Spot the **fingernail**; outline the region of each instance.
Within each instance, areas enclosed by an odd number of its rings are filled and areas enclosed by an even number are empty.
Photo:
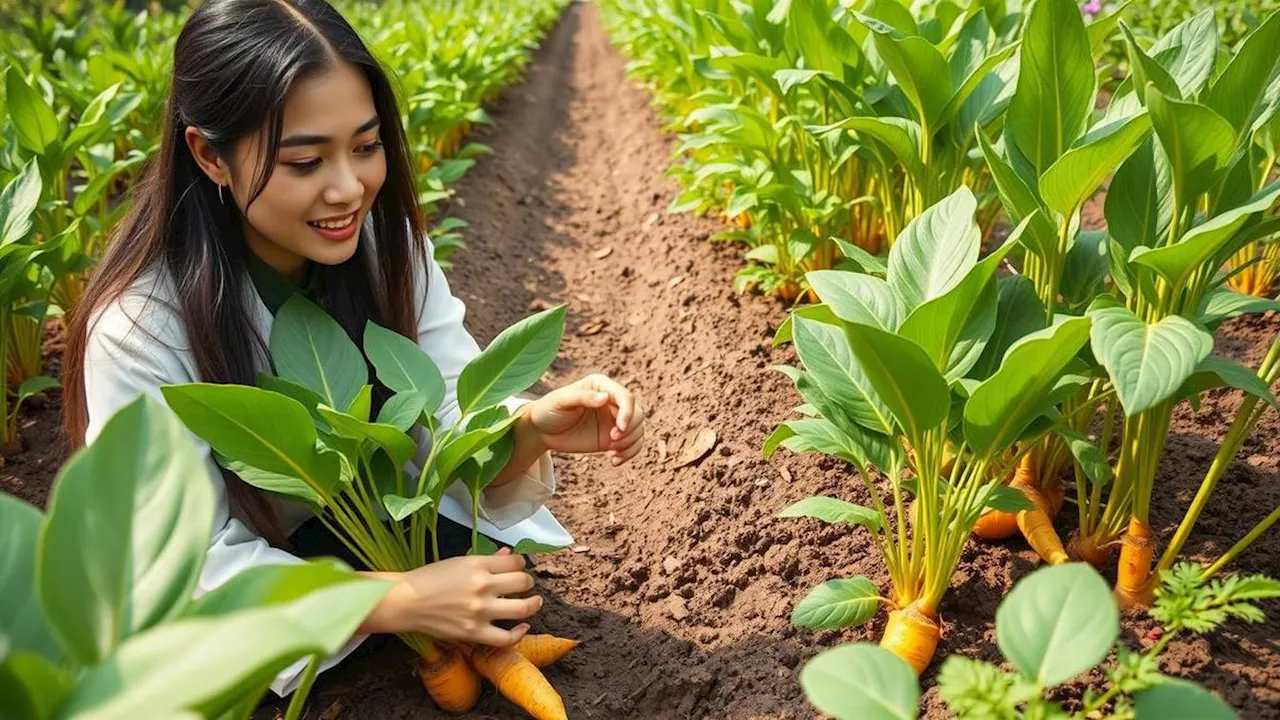
[[[608,399],[608,395],[605,393],[599,392],[595,394],[594,399],[597,401],[603,401]]]

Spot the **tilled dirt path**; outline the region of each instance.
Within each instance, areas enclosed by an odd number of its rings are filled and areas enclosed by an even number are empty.
[[[559,494],[551,506],[579,541],[578,549],[539,559],[540,589],[549,601],[534,627],[583,640],[569,660],[547,672],[574,718],[813,718],[795,679],[802,661],[836,642],[875,639],[883,628],[883,615],[863,629],[813,634],[790,627],[790,609],[812,586],[835,577],[864,573],[883,584],[888,578],[862,532],[773,517],[783,506],[814,493],[866,501],[838,462],[780,454],[769,464],[759,456],[763,439],[798,401],[788,382],[768,366],[794,360],[790,349],[772,349],[769,338],[786,313],[774,300],[732,294],[731,279],[739,264],[739,250],[705,242],[719,228],[714,221],[664,213],[677,187],[664,178],[673,139],[662,134],[646,93],[623,80],[625,60],[610,46],[593,5],[573,5],[538,54],[524,83],[510,91],[493,114],[496,126],[477,137],[495,149],[463,182],[451,212],[469,220],[468,249],[458,253],[450,282],[470,308],[469,327],[483,341],[530,312],[563,302],[571,307],[562,353],[546,380],[553,387],[592,372],[604,372],[636,390],[650,413],[648,449],[621,470],[591,457],[558,457]],[[1271,605],[1266,626],[1235,625],[1213,639],[1174,643],[1167,670],[1200,678],[1252,718],[1280,717],[1280,609]],[[998,662],[991,622],[1000,599],[1036,562],[1024,545],[969,547],[942,610],[946,625],[938,656],[958,652]],[[431,713],[404,651],[392,640],[374,644],[319,685],[320,708],[339,699],[348,718],[430,717]],[[1205,518],[1196,549],[1222,548],[1280,500],[1275,468],[1273,415],[1221,491],[1218,519]],[[1238,398],[1226,394],[1176,422],[1170,450],[1177,493],[1156,511],[1167,534],[1215,450],[1206,438],[1222,430]],[[1275,322],[1260,322],[1225,332],[1233,354],[1256,364]],[[701,429],[716,432],[716,447],[700,462],[678,467],[684,443]],[[1244,569],[1280,574],[1275,538],[1250,556]],[[490,696],[477,709],[481,717],[522,718],[506,701]],[[932,688],[926,694],[927,717],[945,717]]]

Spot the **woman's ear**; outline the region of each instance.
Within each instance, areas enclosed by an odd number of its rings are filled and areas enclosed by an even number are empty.
[[[231,182],[231,171],[196,127],[188,126],[184,132],[184,138],[193,157],[204,173],[216,184],[220,186],[229,186]]]

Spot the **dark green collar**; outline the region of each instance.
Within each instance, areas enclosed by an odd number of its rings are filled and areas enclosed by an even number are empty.
[[[300,294],[313,302],[318,302],[321,274],[316,268],[314,263],[310,264],[305,284],[300,287],[292,284],[282,275],[252,252],[248,252],[246,265],[250,278],[258,294],[269,311],[274,316],[293,294]]]

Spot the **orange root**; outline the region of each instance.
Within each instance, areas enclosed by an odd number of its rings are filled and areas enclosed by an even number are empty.
[[[458,650],[441,643],[436,645],[437,655],[433,658],[421,657],[418,662],[417,671],[429,695],[440,708],[448,712],[467,712],[475,706],[481,694],[480,677]]]
[[[555,663],[564,657],[579,644],[577,640],[561,638],[548,634],[527,634],[513,647],[516,651],[527,659],[535,666],[539,668],[545,667]]]
[[[885,648],[904,660],[919,675],[923,672],[933,658],[940,635],[940,627],[936,621],[919,610],[916,605],[912,604],[906,607],[889,613],[889,620],[879,646]]]
[[[1011,486],[1021,491],[1034,506],[1033,510],[1022,510],[1017,513],[1017,523],[1029,545],[1050,565],[1062,564],[1070,560],[1051,522],[1049,511],[1049,503],[1037,487],[1037,480],[1030,456],[1024,456],[1017,468]]]
[[[1050,518],[1056,517],[1064,503],[1065,499],[1065,486],[1059,478],[1055,477],[1042,482],[1041,493],[1048,504],[1046,510]]]
[[[1155,545],[1149,525],[1135,517],[1131,517],[1127,532],[1122,542],[1115,591],[1116,600],[1121,609],[1150,606],[1154,599],[1151,570],[1154,558]]]
[[[974,534],[981,538],[988,540],[995,540],[1006,539],[1016,534],[1019,530],[1016,514],[995,510],[989,510],[981,515],[973,530]]]
[[[1071,535],[1067,548],[1068,554],[1072,559],[1086,562],[1101,572],[1109,563],[1113,553],[1113,545],[1108,542],[1102,542],[1095,536],[1083,536],[1076,532]]]
[[[471,663],[479,673],[493,684],[502,695],[524,710],[537,720],[567,720],[566,711],[561,698],[539,670],[526,658],[512,648],[497,648],[486,646],[474,646],[471,656]]]

